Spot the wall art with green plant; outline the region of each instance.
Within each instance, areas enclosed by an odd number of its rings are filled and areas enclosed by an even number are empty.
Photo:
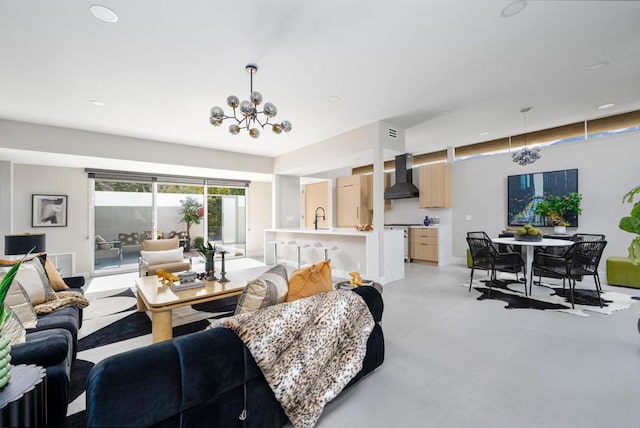
[[[582,195],[573,191],[567,195],[562,196],[556,195],[549,195],[535,205],[535,214],[546,217],[553,226],[569,226],[570,224],[566,220],[565,216],[569,214],[579,215],[582,214],[582,209],[581,205],[582,199]]]

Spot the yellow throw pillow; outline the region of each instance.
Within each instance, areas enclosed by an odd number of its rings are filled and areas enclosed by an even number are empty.
[[[47,258],[44,267],[50,282],[50,284],[54,291],[61,291],[68,290],[69,286],[66,284],[58,271],[51,261],[51,260]]]
[[[326,260],[318,263],[306,268],[293,272],[289,279],[289,286],[286,300],[287,302],[314,295],[316,294],[333,290],[331,275],[330,260]]]

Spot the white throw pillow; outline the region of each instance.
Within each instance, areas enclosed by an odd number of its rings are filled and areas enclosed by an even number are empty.
[[[140,251],[142,257],[149,265],[153,265],[176,262],[180,262],[184,261],[183,251],[184,247],[180,247],[172,250],[154,251]]]
[[[20,284],[14,279],[5,298],[5,304],[11,308],[22,324],[26,328],[35,328],[37,324],[37,316],[31,303],[28,295]],[[0,276],[4,276],[4,273],[0,273]]]
[[[43,266],[38,258],[33,259],[22,263],[13,281],[12,288],[17,282],[21,285],[28,295],[32,305],[40,304],[52,300],[56,299],[55,291],[51,287]],[[11,266],[5,266],[0,268],[0,278],[3,278],[6,273],[11,269]]]

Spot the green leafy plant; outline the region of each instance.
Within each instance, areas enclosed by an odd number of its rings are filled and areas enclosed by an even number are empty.
[[[25,255],[24,258],[14,265],[11,268],[5,275],[0,282],[0,330],[13,311],[5,309],[4,301],[11,285],[21,265],[25,259],[27,255]]]
[[[215,254],[217,249],[215,244],[213,245],[209,242],[207,240],[205,244],[205,237],[199,236],[194,239],[194,245],[197,251],[207,262],[210,261]]]
[[[554,225],[567,226],[570,224],[563,218],[567,214],[574,214],[578,215],[582,214],[582,209],[581,205],[582,199],[582,195],[576,192],[572,192],[564,196],[552,195],[548,195],[536,205],[534,213],[549,218]]]
[[[186,232],[187,236],[190,236],[190,228],[192,224],[200,224],[201,219],[203,214],[202,209],[202,205],[194,197],[188,196],[183,200],[181,200],[181,207],[179,212],[182,216],[182,222],[186,224]]]
[[[628,249],[629,253],[628,257],[632,262],[634,264],[640,264],[640,202],[633,203],[634,195],[640,194],[640,186],[637,186],[623,196],[623,202],[632,203],[634,204],[629,216],[626,216],[620,219],[619,228],[627,232],[637,235],[632,240]]]

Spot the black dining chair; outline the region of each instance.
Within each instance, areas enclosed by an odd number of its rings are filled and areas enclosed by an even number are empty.
[[[601,241],[605,240],[605,234],[595,234],[575,233],[568,239],[573,242],[588,241]],[[570,247],[536,247],[534,254],[543,253],[556,255],[562,257],[567,252]],[[535,267],[531,269],[534,276],[560,279],[563,276],[548,270],[543,271]],[[553,263],[557,264],[563,262],[552,259],[547,259],[547,263]],[[582,280],[582,277],[579,277],[578,280]],[[531,281],[530,286],[534,283]]]
[[[489,290],[488,294],[490,297],[492,283],[497,279],[497,272],[507,272],[517,274],[522,270],[524,274],[525,296],[527,293],[526,280],[526,266],[519,252],[499,252],[488,237],[467,237],[466,239],[470,249],[472,261],[469,291],[471,291],[474,273],[475,269],[481,269],[490,271]]]
[[[602,291],[601,284],[598,272],[598,266],[604,250],[607,244],[607,240],[584,240],[575,242],[567,251],[560,255],[540,252],[534,258],[530,281],[530,285],[533,281],[534,270],[538,272],[539,282],[545,272],[554,274],[562,278],[563,282],[563,289],[565,289],[565,281],[569,280],[572,308],[575,308],[574,299],[575,284],[577,280],[581,279],[585,276],[593,276],[599,300],[600,307],[602,307],[602,301],[600,295]]]
[[[605,239],[605,235],[603,234],[590,234],[580,233],[576,233],[571,236],[570,240],[575,242],[586,241],[604,241]]]
[[[507,244],[495,244],[486,232],[482,231],[472,231],[467,233],[467,237],[472,238],[484,238],[490,241],[491,243],[498,252],[516,252],[512,246]]]

